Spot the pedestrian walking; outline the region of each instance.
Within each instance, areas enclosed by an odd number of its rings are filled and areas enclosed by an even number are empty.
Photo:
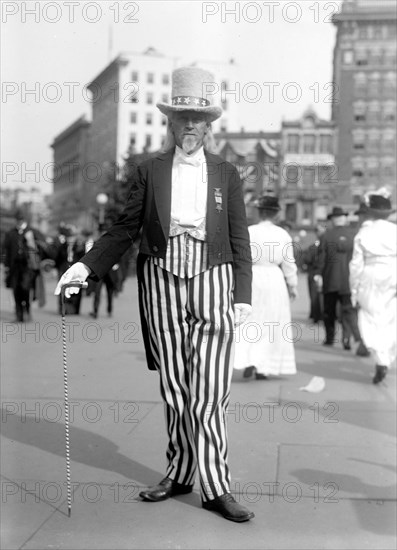
[[[320,239],[326,229],[325,225],[322,223],[317,223],[315,230],[315,234],[316,238],[314,242],[303,251],[303,261],[302,259],[303,269],[307,274],[308,289],[310,302],[309,318],[313,324],[318,324],[323,318],[323,302],[322,292],[319,290],[314,278],[318,271],[319,253]]]
[[[227,519],[238,522],[250,520],[255,515],[235,501],[230,492],[230,473],[228,465],[228,441],[225,421],[231,386],[234,325],[244,321],[251,308],[251,256],[241,181],[235,167],[210,152],[213,141],[211,123],[222,114],[221,108],[213,105],[202,94],[204,83],[215,82],[212,74],[196,66],[174,70],[172,77],[172,103],[157,103],[159,110],[168,117],[168,130],[163,152],[141,163],[133,177],[130,197],[120,218],[80,261],[65,273],[57,285],[56,293],[60,293],[61,285],[74,279],[84,280],[89,276],[99,279],[117,263],[143,228],[137,267],[141,321],[149,369],[158,370],[164,403],[168,438],[166,475],[158,485],[141,491],[140,496],[144,501],[157,502],[192,491],[197,469],[200,477],[200,488],[203,508],[219,513]],[[78,288],[71,288],[65,294],[78,292]]]
[[[397,250],[396,233],[396,225],[386,219],[393,211],[389,193],[385,188],[381,189],[366,196],[368,210],[367,215],[368,220],[361,227],[354,240],[353,258],[350,262],[350,281],[353,303],[358,305],[358,321],[360,332],[367,347],[373,355],[376,363],[373,383],[377,384],[383,380],[396,358],[396,317],[397,307],[396,294],[397,290],[396,269]]]
[[[288,232],[277,225],[275,221],[280,209],[278,198],[272,194],[266,193],[257,200],[255,204],[259,212],[260,223],[250,226],[249,231],[253,264],[252,299],[252,312],[249,320],[237,329],[234,367],[237,371],[244,369],[243,378],[251,378],[254,373],[256,380],[266,380],[269,375],[291,375],[296,373],[295,353],[291,331],[291,318],[290,299],[297,297],[297,268],[293,251],[293,242]]]
[[[48,246],[42,233],[30,226],[25,215],[20,208],[15,213],[15,227],[6,232],[4,243],[5,257],[4,261],[5,269],[5,283],[7,287],[12,289],[15,303],[16,322],[22,322],[26,320],[31,320],[31,301],[38,299],[40,308],[45,302],[44,282],[40,269],[40,263],[43,259],[48,258]]]
[[[348,213],[338,206],[334,206],[328,218],[333,225],[325,231],[320,240],[319,251],[319,262],[317,273],[314,277],[316,284],[322,289],[324,302],[323,317],[326,335],[323,345],[333,346],[335,342],[335,327],[337,319],[337,304],[340,303],[340,310],[341,322],[346,324],[352,335],[357,344],[356,355],[367,356],[369,352],[362,341],[357,322],[357,313],[351,302],[351,295],[349,283],[349,265],[352,255],[355,230],[347,226],[347,219]],[[345,349],[349,349],[351,343],[347,341],[342,342]]]

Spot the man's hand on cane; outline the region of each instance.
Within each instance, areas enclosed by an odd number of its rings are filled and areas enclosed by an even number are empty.
[[[70,267],[62,276],[58,282],[54,294],[58,296],[61,292],[62,286],[73,281],[84,282],[90,274],[91,272],[90,268],[81,262],[77,262]],[[80,287],[70,287],[65,290],[65,297],[69,299],[72,294],[76,294],[80,291]]]
[[[235,320],[235,326],[237,327],[242,324],[244,323],[251,313],[252,309],[252,306],[244,303],[234,304]]]

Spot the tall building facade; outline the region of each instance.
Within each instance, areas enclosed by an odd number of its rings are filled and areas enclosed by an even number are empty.
[[[58,135],[51,144],[54,162],[53,193],[51,200],[51,217],[50,221],[53,226],[57,226],[60,221],[75,223],[84,226],[88,226],[91,218],[89,213],[90,203],[90,185],[99,178],[96,166],[90,165],[89,157],[90,137],[90,124],[83,115]]]
[[[335,145],[335,130],[333,121],[322,120],[316,114],[310,107],[299,120],[282,122],[281,135],[280,196],[281,202],[285,215],[285,220],[296,226],[313,226],[317,220],[326,218],[329,203],[335,200],[334,190],[337,183],[337,168],[334,155]]]
[[[395,196],[396,173],[396,0],[344,0],[340,13],[334,15],[333,22],[337,28],[337,35],[334,53],[334,65],[335,101],[333,105],[332,117],[337,129],[337,138],[336,161],[338,168],[337,200],[342,204],[353,204],[358,202],[365,191],[385,185],[391,188]]]

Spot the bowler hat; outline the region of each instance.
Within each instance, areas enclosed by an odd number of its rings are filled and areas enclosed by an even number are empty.
[[[222,113],[222,109],[217,106],[211,105],[210,100],[204,96],[205,84],[214,84],[214,77],[211,72],[197,67],[182,67],[173,71],[172,78],[171,104],[160,102],[156,104],[160,111],[167,116],[174,112],[181,112],[187,110],[205,114],[209,121],[213,121],[220,117]]]
[[[264,210],[279,211],[280,209],[278,198],[277,196],[269,194],[264,194],[259,197],[255,200],[254,205],[260,210]]]
[[[348,214],[348,213],[338,206],[334,206],[331,212],[331,213],[328,214],[327,219],[330,219],[334,217],[345,216],[349,215]]]

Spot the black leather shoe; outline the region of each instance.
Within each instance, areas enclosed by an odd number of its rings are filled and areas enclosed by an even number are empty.
[[[334,345],[334,341],[325,340],[322,344],[324,346],[332,346]]]
[[[148,501],[155,502],[162,501],[174,496],[179,495],[187,494],[193,492],[193,485],[183,485],[176,482],[167,477],[166,477],[157,485],[140,492],[139,495],[143,500]]]
[[[361,340],[357,348],[356,353],[357,356],[366,357],[370,356],[370,352],[362,341]]]
[[[346,350],[351,350],[351,348],[350,339],[348,338],[344,338],[342,344],[343,342],[343,348]]]
[[[378,365],[376,365],[376,368],[375,375],[373,378],[373,382],[374,384],[378,384],[380,382],[386,377],[387,371],[388,370],[386,366]]]
[[[255,517],[254,513],[249,511],[248,509],[238,504],[230,493],[227,493],[223,495],[212,500],[206,502],[202,502],[202,507],[207,510],[217,512],[223,516],[226,519],[236,522],[244,522],[249,520]]]
[[[261,373],[256,373],[255,375],[255,379],[258,380],[267,380],[268,378],[269,377]]]

